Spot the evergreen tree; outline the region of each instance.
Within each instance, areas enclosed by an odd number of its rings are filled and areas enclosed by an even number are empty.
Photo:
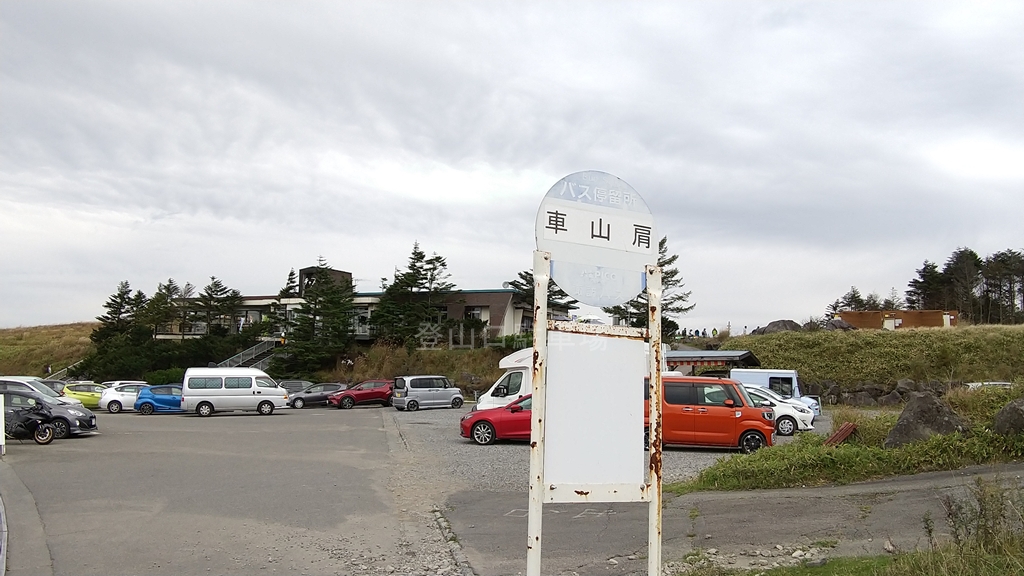
[[[943,269],[942,274],[947,291],[946,307],[953,306],[964,317],[968,320],[974,320],[981,316],[978,304],[978,294],[982,278],[981,274],[982,260],[972,249],[962,247],[954,251],[947,261]]]
[[[338,282],[330,273],[330,269],[325,259],[321,256],[314,271],[308,278],[302,293],[303,302],[297,311],[292,332],[289,337],[286,353],[275,357],[274,370],[280,373],[297,376],[309,376],[320,370],[334,368],[338,360],[353,342],[354,330],[353,321],[354,311],[353,304],[354,292],[350,281]],[[290,273],[289,280],[280,294],[291,295],[294,277]]]
[[[267,319],[267,329],[273,334],[281,334],[286,335],[290,333],[294,326],[287,313],[287,307],[283,300],[289,299],[299,298],[297,276],[293,267],[289,272],[284,287],[279,291],[275,301],[271,304]]]
[[[509,288],[515,291],[514,300],[519,303],[527,305],[532,307],[534,303],[535,283],[532,270],[526,270],[518,272],[518,278],[508,282]],[[548,281],[547,305],[549,309],[554,307],[565,308],[569,310],[576,309],[577,300],[573,299],[552,281]]]
[[[438,330],[451,324],[446,317],[446,304],[457,290],[448,273],[446,259],[435,253],[429,258],[416,242],[405,270],[396,270],[392,281],[382,278],[383,294],[370,319],[380,340],[414,347],[417,338],[427,330]]]
[[[662,268],[662,330],[664,338],[671,338],[678,329],[678,324],[670,317],[684,314],[692,310],[696,305],[687,303],[692,292],[680,290],[683,286],[679,270],[673,266],[678,259],[678,254],[668,255],[667,237],[663,237],[659,242],[657,265]],[[603,307],[603,311],[620,319],[624,319],[628,325],[636,327],[646,327],[648,323],[648,314],[647,295],[646,290],[624,304],[610,307]]]
[[[133,324],[136,302],[132,295],[130,283],[126,280],[119,283],[116,292],[110,296],[103,306],[108,312],[96,318],[101,325],[92,331],[90,338],[94,343],[98,344],[119,334],[127,333]]]
[[[909,310],[929,310],[944,309],[945,282],[935,263],[925,260],[921,268],[915,271],[918,277],[910,281],[906,293],[906,305]]]
[[[207,333],[213,333],[215,329],[227,333],[237,333],[237,327],[234,322],[236,314],[242,303],[242,294],[237,290],[228,288],[223,282],[214,276],[210,276],[211,283],[204,287],[197,300],[198,310],[207,324]]]

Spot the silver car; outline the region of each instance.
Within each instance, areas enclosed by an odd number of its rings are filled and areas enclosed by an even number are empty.
[[[398,411],[407,410],[414,411],[420,408],[437,407],[443,407],[460,408],[464,402],[462,392],[456,387],[444,376],[428,375],[417,375],[413,376],[399,376],[394,379],[393,405]]]

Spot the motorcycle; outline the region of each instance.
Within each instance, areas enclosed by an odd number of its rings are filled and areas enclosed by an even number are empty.
[[[56,430],[52,424],[52,415],[49,409],[41,403],[37,405],[23,408],[16,408],[7,415],[5,429],[5,436],[10,439],[24,440],[31,438],[38,444],[43,445],[51,443],[56,436]]]

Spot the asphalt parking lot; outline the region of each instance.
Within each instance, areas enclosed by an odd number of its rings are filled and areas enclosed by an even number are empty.
[[[458,574],[435,523],[431,508],[436,505],[447,515],[479,574],[515,573],[525,562],[525,516],[518,519],[514,511],[525,509],[530,450],[527,442],[505,442],[482,447],[458,436],[458,422],[465,410],[438,409],[408,412],[372,407],[341,411],[327,408],[280,411],[268,417],[251,414],[226,414],[204,419],[191,415],[99,414],[100,434],[54,442],[48,446],[12,444],[3,462],[34,503],[46,543],[36,542],[36,554],[15,554],[19,546],[33,544],[13,532],[8,574],[245,574],[257,571],[308,574]],[[578,565],[591,556],[600,561],[646,539],[646,528],[621,527],[630,537],[607,537],[608,522],[647,522],[644,505],[615,505],[622,510],[612,517],[609,506],[588,514],[585,506],[569,515],[591,520],[590,529],[580,531],[578,523],[549,523],[547,556],[554,566]],[[729,452],[668,448],[663,458],[666,482],[689,477]],[[0,496],[17,501],[16,486],[5,480]]]

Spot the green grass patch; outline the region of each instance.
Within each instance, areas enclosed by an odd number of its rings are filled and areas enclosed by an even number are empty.
[[[1024,326],[1005,326],[983,325],[946,329],[936,328],[887,331],[879,330],[788,332],[757,336],[741,336],[728,339],[722,349],[749,350],[755,354],[764,368],[796,369],[806,382],[835,382],[847,388],[862,382],[873,382],[884,385],[893,384],[901,379],[952,381],[1011,381],[1024,375]]]
[[[925,441],[891,449],[884,449],[879,445],[866,445],[858,441],[827,447],[823,445],[824,437],[805,433],[791,443],[761,450],[752,454],[738,454],[723,458],[691,480],[665,485],[664,491],[679,494],[707,490],[749,490],[839,484],[933,471],[958,469],[969,465],[1005,462],[1024,458],[1024,436],[1007,437],[996,434],[987,429],[978,429],[969,434],[935,436]]]
[[[737,569],[714,566],[706,566],[687,570],[677,574],[691,576],[752,576],[760,573],[766,576],[878,576],[893,565],[895,560],[891,557],[864,557],[834,558],[829,560],[824,566],[816,567],[798,566],[792,567],[744,569]]]

